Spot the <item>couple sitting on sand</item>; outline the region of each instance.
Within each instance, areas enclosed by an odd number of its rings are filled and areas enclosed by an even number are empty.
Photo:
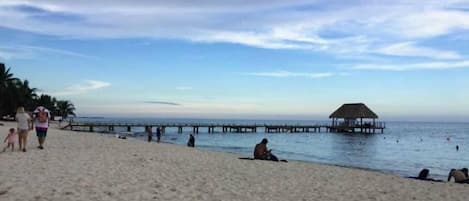
[[[452,177],[453,178],[454,178],[455,183],[464,184],[469,184],[469,180],[468,169],[466,168],[459,169],[461,170],[452,169],[449,174],[448,177],[447,181],[450,182]],[[425,169],[421,170],[418,176],[419,177],[408,177],[410,178],[420,180],[438,182],[443,182],[443,180],[436,180],[428,177],[430,171],[428,169]]]
[[[467,168],[463,168],[459,170],[453,169],[451,170],[448,176],[448,182],[450,181],[453,176],[455,183],[464,184],[469,184],[469,177],[468,170]]]

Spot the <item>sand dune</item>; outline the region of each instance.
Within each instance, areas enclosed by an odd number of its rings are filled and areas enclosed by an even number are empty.
[[[17,200],[91,200],[211,200],[215,201],[220,200],[277,200],[281,201],[290,200],[404,200],[467,200],[468,185],[424,182],[401,178],[397,176],[370,171],[299,162],[279,163],[260,161],[237,160],[237,155],[199,150],[176,145],[151,143],[135,140],[122,140],[93,133],[80,133],[50,129],[45,150],[36,149],[35,133],[30,133],[28,153],[13,152],[0,153],[0,201]],[[16,124],[3,122],[5,126],[0,126],[0,136],[3,140],[9,128]]]

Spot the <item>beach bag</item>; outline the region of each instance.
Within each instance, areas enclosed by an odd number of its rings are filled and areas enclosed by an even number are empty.
[[[38,114],[38,121],[41,123],[47,123],[48,119],[48,113],[44,110],[40,110]]]

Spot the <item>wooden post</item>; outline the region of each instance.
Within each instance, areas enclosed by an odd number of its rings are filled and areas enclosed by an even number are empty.
[[[362,134],[363,132],[363,118],[360,118],[360,126],[361,130],[360,128]]]
[[[375,119],[373,117],[373,134],[375,134],[376,125],[375,124]]]

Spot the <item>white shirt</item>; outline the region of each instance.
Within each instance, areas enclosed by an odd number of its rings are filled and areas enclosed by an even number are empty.
[[[29,122],[31,119],[31,117],[26,113],[17,113],[15,118],[16,118],[17,123],[17,127],[20,129],[24,130],[28,130],[29,128]]]

